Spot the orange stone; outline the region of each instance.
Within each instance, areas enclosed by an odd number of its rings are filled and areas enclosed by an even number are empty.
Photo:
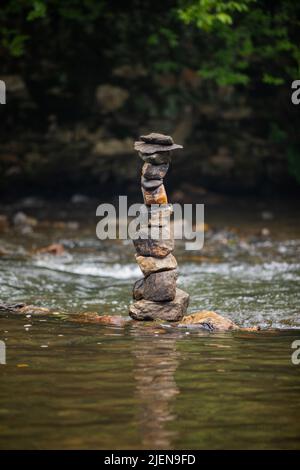
[[[167,195],[163,184],[160,186],[153,191],[147,190],[146,191],[143,187],[142,190],[144,199],[144,203],[148,206],[150,206],[153,204],[168,204]]]

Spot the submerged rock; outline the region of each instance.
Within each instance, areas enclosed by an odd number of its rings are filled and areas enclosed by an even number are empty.
[[[152,273],[171,270],[176,269],[177,265],[176,259],[171,253],[163,258],[148,257],[136,255],[136,260],[141,270],[146,277]]]
[[[117,326],[122,327],[126,325],[132,319],[119,315],[100,315],[95,312],[87,312],[80,314],[72,315],[71,319],[73,322],[84,323],[95,323],[110,326]]]
[[[48,254],[58,256],[64,254],[65,250],[63,245],[58,243],[53,243],[55,244],[51,244],[48,246],[41,248],[36,251],[39,254]]]
[[[135,320],[150,321],[159,319],[173,322],[180,321],[186,312],[188,306],[189,300],[189,294],[179,289],[176,289],[176,295],[173,301],[167,302],[155,302],[147,300],[140,300],[130,305],[129,313],[131,317]]]
[[[203,311],[196,312],[185,317],[178,325],[185,327],[193,326],[205,329],[211,331],[219,330],[220,331],[236,330],[253,331],[257,331],[261,328],[257,327],[251,328],[241,328],[231,320],[224,317],[212,311],[207,311],[205,310]]]
[[[53,311],[48,308],[30,305],[27,305],[23,303],[9,304],[4,303],[0,303],[0,312],[10,313],[14,314],[18,314],[25,315],[23,314],[37,315],[41,315],[56,314],[59,312],[55,312]]]

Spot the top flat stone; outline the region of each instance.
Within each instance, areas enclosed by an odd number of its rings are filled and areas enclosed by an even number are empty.
[[[140,136],[139,141],[134,142],[134,148],[142,154],[147,155],[151,155],[157,153],[169,152],[169,151],[183,148],[181,145],[175,144],[171,136],[166,135],[157,133],[151,133],[149,134]],[[157,164],[157,161],[152,163]],[[165,163],[164,161],[159,163]]]
[[[165,145],[170,145],[174,144],[174,142],[171,136],[166,135],[157,133],[150,133],[150,134],[142,136],[140,136],[140,141],[144,141],[143,142],[148,144]]]
[[[134,144],[134,148],[139,152],[146,155],[149,155],[157,153],[166,152],[178,149],[182,149],[183,148],[181,145],[175,144],[168,145],[164,144],[165,145],[157,144],[152,144],[146,143],[142,141],[136,141]]]

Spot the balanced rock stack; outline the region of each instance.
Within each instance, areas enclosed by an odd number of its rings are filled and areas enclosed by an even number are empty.
[[[176,287],[177,274],[177,262],[172,253],[174,246],[174,239],[171,232],[170,219],[172,207],[168,202],[163,180],[168,170],[171,157],[171,151],[183,147],[174,143],[172,137],[162,134],[152,133],[145,136],[141,136],[139,141],[135,142],[135,148],[144,162],[141,179],[141,185],[145,205],[141,206],[146,216],[137,238],[133,240],[136,250],[136,260],[145,278],[136,282],[133,289],[133,297],[135,301],[130,307],[129,312],[131,317],[136,320],[153,320],[158,319],[170,321],[180,321],[185,314],[189,303],[189,295]]]

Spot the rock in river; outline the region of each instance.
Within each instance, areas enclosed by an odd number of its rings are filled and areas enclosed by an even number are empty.
[[[218,314],[212,311],[207,311],[203,310],[205,311],[196,312],[185,317],[179,324],[179,326],[198,326],[212,331],[215,330],[236,330],[240,328],[237,325],[229,319],[225,318]]]
[[[138,255],[145,256],[150,256],[159,258],[163,258],[173,251],[174,247],[174,239],[170,237],[169,239],[159,238],[155,239],[148,236],[141,230],[140,235],[145,235],[133,240],[134,245]]]
[[[165,271],[157,273],[153,273],[146,277],[144,281],[143,296],[144,299],[153,301],[157,302],[164,301],[169,301],[174,299],[176,294],[176,282],[178,275],[177,270],[172,270],[170,271]]]
[[[180,321],[184,315],[188,306],[189,300],[189,295],[185,292],[179,289],[176,289],[176,295],[173,301],[167,302],[156,302],[145,300],[140,300],[134,303],[130,306],[129,313],[132,318],[136,320],[144,320],[144,321],[160,319],[168,321]]]
[[[152,273],[170,270],[177,269],[177,262],[175,257],[171,253],[164,258],[160,258],[140,256],[136,255],[136,260],[141,270],[146,277]]]

